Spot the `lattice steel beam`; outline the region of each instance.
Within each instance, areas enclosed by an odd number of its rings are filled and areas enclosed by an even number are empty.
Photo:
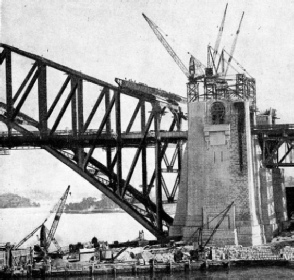
[[[171,195],[175,193],[175,187],[170,195],[161,173],[161,162],[169,143],[177,143],[183,139],[187,139],[187,134],[180,131],[177,135],[173,130],[182,118],[178,113],[180,109],[179,105],[174,102],[175,95],[165,94],[164,102],[158,100],[159,94],[146,94],[117,87],[64,66],[43,58],[4,44],[0,44],[4,49],[0,55],[0,62],[5,60],[6,82],[6,104],[0,103],[0,108],[6,112],[0,112],[0,120],[8,126],[8,135],[0,136],[0,142],[3,147],[36,146],[43,148],[90,182],[114,201],[154,234],[159,237],[163,236],[163,225],[170,226],[174,221],[162,208],[162,187],[166,188],[165,192],[169,200]],[[12,68],[11,52],[33,60],[33,64],[29,69],[15,95],[12,94]],[[156,181],[156,203],[152,202],[149,195],[151,186],[147,186],[147,146],[154,147],[156,152],[155,171],[150,182]],[[86,81],[98,86],[102,90],[89,113],[88,117],[84,123],[84,85]],[[52,97],[53,102],[47,107],[47,91],[50,75],[49,67],[66,74],[66,78],[61,87],[56,89],[56,96]],[[121,98],[122,94],[139,100],[127,125],[126,132],[122,132]],[[23,105],[38,79],[38,98],[35,103],[37,115],[36,120],[22,113]],[[129,147],[137,148],[133,162],[125,180],[122,175],[122,150]],[[129,184],[140,155],[142,160],[142,192]],[[169,131],[160,132],[160,125],[165,108],[159,106],[166,106],[175,117]],[[96,112],[103,110],[100,107],[103,97],[105,102],[105,110],[103,117],[94,120],[99,122],[97,130],[88,130]],[[94,151],[97,146],[106,150],[106,164],[102,163],[103,159],[98,161],[94,156]],[[56,129],[62,121],[67,121],[66,110],[70,111],[70,130],[63,132]],[[141,124],[139,131],[130,133],[134,122],[140,116]],[[39,130],[34,132],[29,132],[19,124],[26,123]],[[146,124],[146,101],[153,109]],[[146,210],[140,209],[129,202],[134,199],[142,204]],[[60,100],[62,96],[67,88],[69,92],[64,102]],[[60,108],[56,118],[52,120],[53,112],[58,108]],[[154,132],[150,133],[150,128],[154,119]],[[12,134],[11,129],[18,131],[22,134]],[[171,163],[175,164],[176,157],[174,153]],[[112,149],[117,150],[113,158]],[[84,148],[91,148],[87,153]],[[48,128],[48,123],[54,124]],[[115,132],[111,131],[115,126]],[[13,105],[18,101],[16,107]]]

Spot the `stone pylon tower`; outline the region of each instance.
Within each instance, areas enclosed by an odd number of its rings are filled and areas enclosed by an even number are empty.
[[[255,121],[255,80],[246,77],[240,73],[236,77],[236,84],[231,88],[227,85],[222,89],[215,80],[207,76],[203,78],[204,90],[202,94],[197,90],[188,104],[189,125],[188,130],[188,142],[184,154],[177,208],[174,223],[169,232],[170,236],[182,236],[184,240],[194,241],[194,233],[199,227],[203,228],[203,240],[209,237],[221,216],[215,217],[234,201],[234,205],[226,215],[221,225],[213,237],[213,243],[220,246],[238,244],[245,246],[263,244],[269,239],[277,224],[277,219],[269,210],[269,206],[275,203],[275,207],[280,207],[283,220],[285,209],[283,202],[284,197],[280,195],[274,199],[267,195],[273,188],[273,181],[279,181],[279,179],[269,181],[265,178],[267,171],[261,167],[260,149],[257,140],[251,134],[251,127]],[[280,194],[283,189],[280,183]]]

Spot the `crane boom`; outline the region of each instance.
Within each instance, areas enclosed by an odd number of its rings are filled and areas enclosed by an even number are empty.
[[[214,48],[213,57],[213,61],[214,61],[216,56],[218,52],[218,50],[221,40],[223,32],[224,26],[226,15],[227,8],[228,4],[226,4],[226,6],[223,17],[219,30],[218,34]]]
[[[14,248],[15,249],[17,249],[23,244],[37,232],[43,225],[47,220],[47,218],[41,225],[36,228],[28,235],[19,242]]]
[[[242,21],[243,19],[244,13],[243,11],[241,18],[235,38],[232,45],[228,61],[227,67],[225,72],[224,75],[225,77],[227,74],[227,72],[231,62],[232,58],[234,54],[237,42],[238,36],[239,35]]]
[[[53,238],[52,241],[53,242],[55,246],[58,251],[61,251],[61,248],[59,244],[55,238]],[[48,236],[49,232],[49,230],[46,226],[45,228],[46,233]]]
[[[46,242],[46,248],[44,249],[48,250],[53,239],[60,219],[61,215],[63,212],[67,197],[69,192],[70,186],[68,186],[64,194],[60,199],[59,205],[55,215],[54,220],[50,229]]]
[[[227,214],[233,205],[234,203],[233,201],[225,210],[221,218],[218,222],[216,226],[214,228],[211,234],[203,246],[203,248],[209,243],[211,239],[214,235],[218,228],[220,226],[224,219]]]
[[[153,22],[144,14],[142,14],[144,18],[147,22],[160,42],[161,42],[167,51],[174,60],[179,67],[186,76],[188,79],[190,76],[189,72],[187,68],[180,59],[171,47],[164,37],[159,31],[157,25]],[[196,61],[195,65],[199,68],[199,66],[202,66],[202,63],[196,59],[194,58],[192,58]]]

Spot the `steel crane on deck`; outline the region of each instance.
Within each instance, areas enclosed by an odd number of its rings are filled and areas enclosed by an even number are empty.
[[[144,14],[142,14],[144,18],[147,22],[158,39],[162,44],[170,55],[174,60],[181,70],[190,81],[200,79],[204,77],[205,69],[209,69],[212,68],[210,61],[210,54],[208,50],[207,66],[201,63],[198,59],[191,55],[189,65],[189,71],[172,48],[159,30],[159,27],[150,19]],[[234,54],[238,38],[240,31],[242,20],[243,20],[244,12],[243,12],[231,49],[228,60],[227,62],[224,58],[224,50],[221,52],[219,61],[217,67],[215,61],[217,54],[218,56],[218,51],[222,36],[226,17],[227,8],[228,4],[226,4],[225,10],[223,16],[213,51],[212,55],[211,55],[214,67],[216,72],[218,70],[221,60],[223,64],[226,62],[226,70],[223,66],[222,76],[226,77],[232,59]],[[208,76],[212,76],[212,72],[208,72]],[[216,73],[217,78],[218,74]]]
[[[226,69],[224,75],[225,77],[227,74],[228,70],[230,66],[230,64],[234,54],[237,42],[238,37],[239,35],[242,22],[244,14],[244,13],[243,11],[240,22],[239,21],[238,31],[237,29],[236,34],[231,48],[228,61]]]
[[[218,55],[218,51],[220,43],[222,38],[227,9],[228,4],[227,3],[225,9],[224,13],[219,29],[217,37],[213,51],[213,53],[211,53],[211,48],[210,44],[208,47],[207,60],[207,66],[208,68],[212,68],[212,66],[215,70],[215,74],[217,75],[220,64],[222,65],[222,74],[225,70],[224,69],[224,49],[219,56],[219,60],[216,66],[216,56]],[[212,58],[212,63],[211,65],[211,60]],[[210,58],[211,55],[211,59]]]
[[[213,61],[215,60],[217,53],[218,55],[218,50],[221,40],[224,28],[224,26],[226,15],[227,8],[228,4],[226,4],[226,6],[223,17],[221,24],[219,28],[218,36],[217,37],[214,48],[213,55]]]
[[[187,68],[183,63],[175,52],[158,29],[158,26],[143,13],[142,15],[147,22],[158,39],[162,44],[170,55],[174,60],[179,67],[186,76],[189,79],[194,78],[194,74],[199,75],[203,75],[205,66],[197,59],[193,56],[191,55],[190,61],[190,65],[189,70]],[[191,71],[191,65],[195,66],[195,74],[194,71]]]

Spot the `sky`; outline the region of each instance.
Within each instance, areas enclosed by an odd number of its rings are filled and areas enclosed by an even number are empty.
[[[124,0],[118,1],[62,0],[1,0],[1,42],[44,57],[115,85],[115,77],[126,78],[142,82],[152,86],[185,96],[187,79],[157,39],[142,16],[143,12],[158,25],[164,32],[168,41],[186,66],[188,66],[189,52],[205,64],[206,58],[206,49],[208,44],[214,45],[225,7],[228,2],[227,16],[221,46],[230,50],[243,10],[245,13],[234,56],[256,80],[257,94],[257,106],[261,111],[271,107],[276,108],[280,123],[294,123],[292,108],[294,101],[292,88],[294,68],[293,54],[294,36],[292,29],[294,25],[294,1],[287,0],[281,1],[256,1],[188,0],[182,1],[172,0],[168,1],[152,0],[130,1]],[[1,181],[0,188],[24,191],[29,189],[50,190],[59,198],[68,185],[72,186],[73,199],[78,199],[82,194],[97,195],[97,191],[88,183],[44,151],[11,151],[10,156],[0,156]],[[28,67],[21,64],[24,70]]]

